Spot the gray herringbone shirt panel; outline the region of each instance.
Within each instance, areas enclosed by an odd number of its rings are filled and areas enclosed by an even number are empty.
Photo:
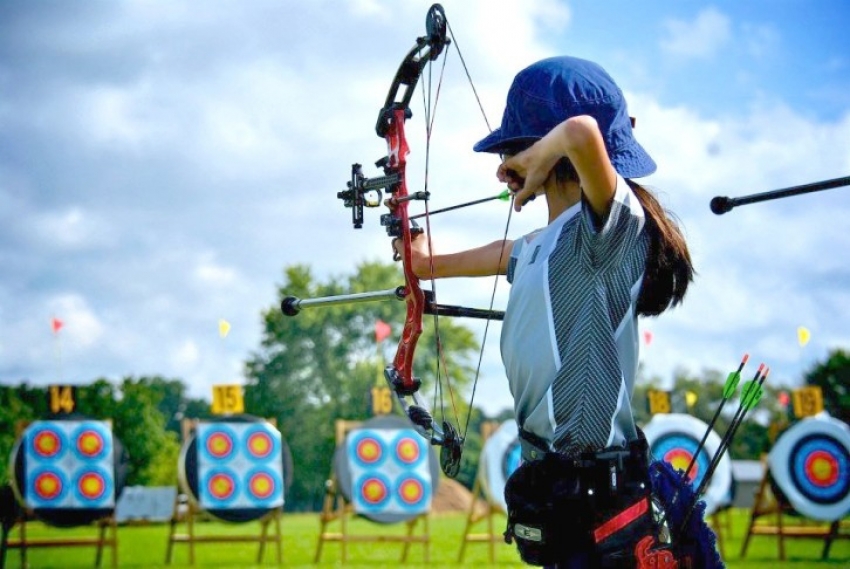
[[[554,250],[549,257],[549,283],[555,332],[561,364],[552,386],[553,408],[556,427],[554,443],[557,450],[574,455],[586,449],[598,449],[606,446],[610,436],[623,378],[618,356],[615,333],[622,320],[629,314],[632,287],[642,277],[648,243],[645,232],[640,233],[640,221],[633,216],[619,214],[624,204],[614,201],[608,218],[615,222],[602,233],[596,233],[590,213],[586,208],[563,227]]]

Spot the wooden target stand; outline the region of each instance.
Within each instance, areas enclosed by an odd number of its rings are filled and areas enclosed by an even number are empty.
[[[777,499],[771,487],[769,473],[766,463],[766,457],[763,457],[764,475],[759,485],[751,512],[746,534],[743,540],[739,558],[745,558],[751,538],[755,536],[773,536],[777,538],[777,551],[779,560],[784,561],[786,557],[785,539],[823,539],[825,544],[820,558],[826,561],[833,541],[840,538],[850,539],[850,527],[838,520],[829,524],[806,519],[800,516],[791,505]]]
[[[189,564],[195,566],[195,547],[200,544],[245,543],[258,543],[258,548],[256,561],[259,565],[263,560],[267,544],[273,544],[275,548],[275,558],[277,565],[281,565],[283,556],[281,522],[283,507],[275,508],[258,517],[251,516],[249,520],[231,519],[224,520],[237,523],[244,521],[258,520],[260,524],[259,534],[197,534],[197,522],[209,520],[213,515],[201,508],[193,498],[185,480],[178,480],[176,496],[170,521],[165,563],[169,566],[172,561],[174,544],[188,544]],[[241,386],[229,385],[215,385],[213,389],[213,414],[222,416],[244,412]],[[194,419],[183,419],[181,423],[181,437],[185,444],[193,438],[200,420]],[[185,523],[184,533],[178,533],[180,523]],[[288,457],[287,470],[291,473],[291,457]],[[268,419],[269,423],[276,427],[275,419]],[[284,461],[288,454],[286,450]]]
[[[794,509],[788,501],[777,496],[772,487],[770,471],[767,461],[768,455],[762,456],[763,476],[757,489],[748,527],[741,546],[740,558],[744,559],[752,536],[774,536],[777,540],[778,559],[782,561],[786,559],[785,539],[821,539],[824,543],[821,555],[822,560],[828,559],[830,549],[835,539],[850,539],[850,525],[847,519],[828,522],[807,519]],[[822,394],[819,387],[809,386],[795,390],[793,394],[794,416],[799,419],[816,415],[823,410]]]
[[[320,563],[324,544],[328,542],[341,543],[341,563],[348,563],[348,547],[350,543],[386,542],[403,544],[400,563],[406,563],[411,545],[420,543],[423,547],[423,562],[430,563],[430,512],[424,513],[405,521],[406,531],[404,535],[366,534],[351,534],[350,522],[355,515],[354,507],[341,491],[339,478],[332,462],[330,475],[325,484],[325,492],[322,511],[320,515],[320,529],[314,563]],[[348,433],[363,426],[363,421],[340,420],[335,421],[335,439],[338,450],[345,441]],[[379,401],[389,402],[388,407],[392,410],[392,396],[388,388],[378,387],[372,389],[373,410]],[[331,531],[327,526],[339,520],[339,531]],[[415,534],[417,526],[421,526],[421,533]]]
[[[480,476],[476,475],[472,490],[472,495],[462,538],[461,545],[458,555],[458,564],[463,561],[467,545],[471,543],[479,544],[483,543],[488,545],[488,557],[490,564],[495,563],[496,555],[496,543],[504,543],[503,533],[494,531],[495,516],[505,517],[505,513],[488,499],[484,492],[480,480]],[[487,421],[481,424],[482,444],[487,441],[500,425],[495,421]],[[485,522],[485,532],[472,533],[473,527],[481,523]],[[485,504],[483,511],[480,504]],[[479,458],[479,470],[481,464]]]
[[[22,568],[29,567],[27,555],[29,549],[49,548],[95,547],[95,567],[101,567],[104,548],[111,548],[110,563],[113,568],[118,567],[118,535],[115,508],[92,510],[43,510],[39,512],[23,505],[22,494],[18,488],[14,494],[20,505],[16,508],[17,518],[9,528],[4,524],[0,555],[0,569],[5,566],[6,550],[19,549]],[[49,385],[48,390],[48,408],[52,413],[46,420],[85,420],[90,418],[76,415],[76,385]],[[39,520],[53,528],[69,529],[93,524],[97,533],[93,536],[55,537],[32,537],[28,530],[28,524]],[[19,446],[11,459],[12,479],[16,478],[22,469],[23,451]],[[116,467],[127,458],[118,440],[113,437],[113,450]],[[32,422],[19,420],[15,428],[16,440],[21,441],[21,437]],[[116,468],[115,483],[116,502],[124,483]],[[16,526],[18,530],[18,537],[11,537]],[[108,419],[110,429],[112,424]]]

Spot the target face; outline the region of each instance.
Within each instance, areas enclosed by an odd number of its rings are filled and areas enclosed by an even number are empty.
[[[32,497],[33,502],[47,505],[59,503],[67,492],[68,482],[64,474],[58,471],[45,469],[34,473],[32,477],[32,484],[27,493]]]
[[[768,463],[771,476],[794,509],[804,515],[813,519],[830,522],[842,519],[850,513],[850,427],[840,421],[827,417],[811,417],[798,422],[781,435],[768,455]]]
[[[44,427],[35,431],[32,435],[32,453],[39,459],[45,460],[58,458],[66,451],[67,443],[64,433],[57,429],[49,425],[45,425]]]
[[[410,423],[395,417],[380,417],[349,433],[340,449],[344,473],[339,476],[340,488],[349,500],[357,513],[378,521],[398,521],[428,512],[431,507],[431,499],[434,490],[432,468],[437,459],[425,440],[410,427]]]
[[[720,437],[712,430],[700,449],[700,442],[708,430],[708,425],[699,419],[688,414],[655,414],[643,429],[653,457],[668,463],[676,470],[683,474],[692,463],[688,477],[694,489],[701,484],[709,468],[711,460],[720,447]],[[718,463],[702,497],[706,504],[706,515],[710,515],[718,509],[730,503],[732,494],[732,476],[731,461],[727,451]]]
[[[518,468],[521,461],[521,449],[518,438],[518,428],[515,421],[511,420],[503,422],[495,432],[488,438],[483,447],[479,461],[478,479],[488,503],[497,507],[503,512],[507,513],[507,507],[504,496],[504,490],[507,479]]]
[[[109,447],[102,433],[97,430],[85,426],[78,429],[73,438],[75,443],[74,450],[78,457],[84,460],[97,460],[103,457]]]
[[[389,481],[386,477],[374,473],[365,476],[358,481],[355,485],[358,491],[357,500],[360,504],[361,508],[368,510],[376,511],[382,508],[387,502],[390,496]]]
[[[90,420],[70,421],[36,421],[23,433],[24,449],[23,496],[26,506],[36,509],[77,509],[81,510],[111,508],[115,502],[115,484],[112,435],[108,423]]]
[[[405,478],[400,478],[397,483],[397,498],[400,503],[414,510],[419,507],[428,494],[426,488],[426,483],[417,477],[413,476]]]
[[[354,434],[354,439],[351,444],[353,449],[353,454],[352,459],[360,466],[364,468],[368,468],[380,465],[383,461],[387,453],[384,441],[374,436],[368,432]]]
[[[202,447],[207,459],[214,461],[220,461],[225,462],[233,456],[233,452],[236,446],[236,435],[231,429],[224,425],[217,425],[206,433],[205,434]]]
[[[401,433],[393,444],[395,451],[392,456],[401,464],[410,467],[415,467],[425,461],[426,456],[420,443],[421,437],[417,438],[418,435],[411,436],[405,433]]]
[[[230,510],[252,508],[277,508],[284,504],[284,490],[280,432],[266,422],[231,423],[201,423],[198,427],[197,434],[199,495],[197,500],[203,509]]]

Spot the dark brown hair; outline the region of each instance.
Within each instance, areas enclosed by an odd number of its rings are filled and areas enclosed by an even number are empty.
[[[641,316],[658,316],[668,308],[676,306],[682,302],[689,284],[693,281],[695,274],[686,241],[674,216],[663,208],[653,193],[635,182],[627,179],[626,181],[642,206],[646,217],[646,230],[650,238],[643,280],[637,303],[637,313]],[[563,157],[555,166],[555,174],[557,182],[580,181],[572,163]]]

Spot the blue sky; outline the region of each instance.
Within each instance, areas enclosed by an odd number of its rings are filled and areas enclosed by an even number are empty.
[[[351,162],[370,164],[385,151],[372,127],[398,63],[422,29],[429,2],[376,0],[218,2],[3,2],[0,6],[0,345],[0,383],[86,382],[97,377],[156,374],[186,379],[196,396],[209,396],[212,383],[241,382],[241,361],[260,344],[260,311],[274,304],[284,265],[310,263],[318,277],[351,273],[357,261],[387,258],[387,240],[377,222],[354,234],[335,196],[348,178]],[[640,324],[655,336],[641,354],[646,373],[668,379],[675,370],[732,369],[745,351],[772,366],[771,381],[795,385],[802,371],[835,347],[850,348],[849,188],[741,207],[719,218],[708,211],[714,195],[735,196],[850,175],[850,6],[841,1],[604,2],[446,0],[443,4],[491,123],[498,122],[513,74],[537,59],[561,53],[585,57],[603,64],[623,88],[637,122],[637,136],[659,164],[659,172],[644,180],[681,219],[700,275],[681,309]],[[470,146],[487,131],[453,51],[450,56],[436,124],[430,177],[434,208],[497,192],[494,157],[473,154]],[[504,229],[505,212],[494,205],[434,221],[435,247],[450,250],[498,239]],[[498,354],[498,325],[491,327],[478,402],[491,412],[511,405]],[[493,282],[473,280],[440,285],[441,301],[486,305]],[[411,177],[422,176],[421,108],[413,106]],[[514,217],[510,233],[516,236],[545,222],[542,205]],[[811,343],[801,348],[795,332],[800,325],[811,329]],[[67,323],[57,339],[49,329],[53,315]],[[233,324],[227,339],[217,336],[220,317]],[[499,283],[497,303],[505,303],[507,284]]]

